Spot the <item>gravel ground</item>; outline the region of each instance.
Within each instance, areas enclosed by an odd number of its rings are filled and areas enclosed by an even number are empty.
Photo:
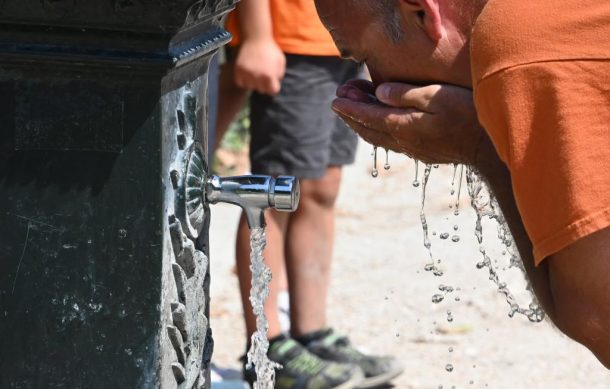
[[[444,275],[438,278],[423,269],[429,257],[424,245],[420,221],[421,189],[412,186],[415,172],[414,162],[401,155],[390,154],[391,170],[380,169],[380,177],[371,178],[371,146],[361,143],[356,164],[345,169],[337,213],[337,237],[329,311],[330,324],[341,332],[349,334],[354,344],[367,352],[394,355],[404,363],[405,373],[394,381],[395,388],[544,388],[610,388],[610,374],[586,349],[563,336],[547,321],[534,325],[521,316],[508,317],[509,307],[488,278],[486,271],[475,268],[481,257],[474,234],[475,219],[464,184],[460,203],[461,213],[457,218],[451,208],[457,199],[450,195],[453,167],[443,166],[432,170],[425,207],[434,257],[440,260]],[[222,368],[240,370],[238,358],[244,351],[245,338],[236,278],[233,273],[234,237],[239,211],[235,206],[215,205],[212,210],[211,242],[212,286],[212,323],[215,339],[214,364]],[[484,245],[499,269],[501,280],[507,283],[520,304],[527,306],[530,301],[520,270],[507,269],[508,257],[503,255],[494,223],[488,220],[484,225]],[[458,289],[436,305],[431,300],[441,283]],[[442,233],[461,236],[459,242],[440,239]],[[449,323],[447,310],[452,312],[453,321]],[[446,371],[447,364],[453,365],[453,372]],[[379,165],[383,166],[383,153]]]

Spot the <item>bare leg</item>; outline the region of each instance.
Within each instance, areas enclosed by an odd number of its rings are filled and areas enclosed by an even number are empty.
[[[267,224],[266,230],[267,238],[267,245],[263,253],[267,265],[271,269],[273,276],[269,287],[270,291],[265,308],[265,314],[269,322],[268,337],[272,338],[281,334],[281,329],[278,312],[277,297],[282,285],[282,277],[285,277],[284,254],[284,236],[289,214],[272,211],[267,211],[265,215]],[[249,338],[256,329],[256,320],[249,299],[251,283],[250,260],[250,231],[242,213],[238,230],[236,245],[236,263],[246,327],[246,334]]]
[[[229,126],[243,107],[248,97],[249,91],[237,86],[234,81],[234,64],[230,61],[221,66],[219,81],[219,94],[218,111],[214,149],[217,150]]]
[[[328,168],[324,176],[316,180],[301,180],[301,199],[299,207],[295,213],[291,214],[287,228],[286,243],[286,264],[290,294],[291,320],[291,335],[300,336],[326,327],[326,310],[327,294],[329,286],[332,254],[333,250],[335,221],[334,208],[339,189],[341,176],[341,167],[334,166]]]

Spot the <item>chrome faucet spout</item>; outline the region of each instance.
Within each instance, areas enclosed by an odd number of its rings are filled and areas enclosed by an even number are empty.
[[[294,177],[281,176],[277,178],[261,175],[251,175],[247,176],[227,177],[210,176],[205,185],[205,195],[208,202],[214,204],[221,202],[233,204],[241,207],[244,210],[250,229],[265,227],[264,209],[273,208],[279,211],[292,212],[297,209],[300,196],[300,189],[298,180]]]

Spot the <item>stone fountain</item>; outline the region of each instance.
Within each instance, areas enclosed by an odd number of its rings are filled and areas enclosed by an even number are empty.
[[[0,388],[209,388],[209,365],[213,349],[209,318],[208,204],[204,196],[207,171],[207,79],[210,60],[231,37],[223,28],[224,16],[235,6],[235,0],[0,0],[0,255]]]

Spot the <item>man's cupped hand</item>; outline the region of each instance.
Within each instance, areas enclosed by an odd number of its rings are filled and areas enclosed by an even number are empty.
[[[365,140],[373,145],[404,154],[427,163],[456,163],[475,164],[478,146],[487,136],[478,121],[471,90],[449,85],[438,85],[418,86],[402,83],[383,83],[376,88],[371,82],[364,80],[351,80],[337,90],[337,98],[332,105],[333,110],[353,129]]]

